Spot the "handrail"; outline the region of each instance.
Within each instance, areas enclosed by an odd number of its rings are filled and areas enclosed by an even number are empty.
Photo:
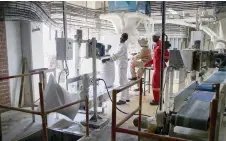
[[[141,81],[143,80],[141,79],[139,79],[135,81],[130,81],[127,85],[119,87],[115,89],[117,93],[118,93],[136,84]]]
[[[42,121],[43,133],[43,137],[44,141],[48,141],[47,130],[47,115],[50,113],[55,112],[62,109],[79,103],[84,102],[85,102],[86,112],[86,136],[89,136],[89,103],[87,95],[85,100],[80,100],[72,102],[68,104],[66,104],[62,106],[57,107],[47,111],[45,111],[44,106],[43,88],[43,85],[44,81],[42,80],[40,80],[39,85],[40,104],[40,106],[41,112],[39,112],[31,110],[23,109],[15,107],[7,106],[4,105],[0,105],[0,108],[11,110],[13,110],[28,113],[37,115],[41,115]],[[27,76],[38,74],[43,74],[46,72],[50,72],[54,70],[55,69],[44,69],[46,70],[41,70],[36,72],[32,72],[24,74],[9,76],[0,77],[0,81],[4,81],[3,80],[15,78]],[[0,139],[2,140],[1,137]],[[1,126],[0,128],[1,130]]]
[[[138,111],[139,111],[138,126],[138,131],[141,131],[141,118],[142,102],[142,77],[141,79],[137,79],[139,80],[128,82],[130,83],[126,85],[119,88],[113,90],[112,97],[112,135],[111,137],[112,141],[116,141],[116,132],[120,129],[119,127],[129,119]],[[140,85],[139,84],[140,89],[139,98],[139,107],[131,113],[129,114],[121,121],[116,125],[116,97],[118,93],[136,84],[139,83]],[[127,130],[126,128],[125,130]]]
[[[119,127],[123,124],[135,114],[140,110],[140,107],[139,107],[125,117],[122,121],[117,124],[116,127]]]
[[[71,103],[60,106],[46,111],[46,114],[51,114],[49,113],[55,112],[59,110],[63,109],[70,106],[83,102],[85,102],[85,100],[77,100],[79,101],[71,102]]]
[[[217,85],[214,85],[216,89],[216,95],[214,99],[213,99],[211,103],[210,114],[210,119],[209,123],[210,121],[209,136],[209,141],[215,141],[215,135],[217,119],[218,105],[219,98],[220,92],[219,93],[220,89],[220,84],[215,84]]]
[[[21,112],[33,114],[40,115],[42,114],[39,112],[38,112],[31,110],[23,109],[15,107],[8,106],[2,105],[0,105],[0,108],[11,110],[20,111]]]
[[[31,72],[33,73],[28,73],[17,75],[10,76],[6,76],[0,77],[0,81],[8,79],[16,78],[21,77],[33,75],[42,73],[40,72]]]
[[[137,135],[138,136],[138,140],[140,140],[141,135],[143,137],[151,138],[168,141],[185,141],[187,140],[173,137],[169,137],[156,134],[150,133],[141,132],[141,121],[142,103],[142,89],[143,91],[142,84],[142,79],[138,79],[140,80],[133,81],[128,84],[117,89],[115,89],[113,90],[112,99],[112,130],[111,141],[116,141],[116,132],[124,133],[133,135]],[[138,83],[139,83],[140,83],[140,88],[139,86],[140,91],[139,94],[139,107],[131,113],[129,114],[122,120],[117,124],[116,123],[116,97],[118,93]],[[137,111],[139,111],[138,124],[138,131],[135,131],[127,129],[119,128],[119,127],[134,115]]]
[[[134,135],[141,136],[143,137],[157,139],[163,141],[186,141],[188,140],[172,137],[164,136],[152,133],[148,133],[137,131],[130,130],[119,128],[116,129],[117,132],[129,134]]]

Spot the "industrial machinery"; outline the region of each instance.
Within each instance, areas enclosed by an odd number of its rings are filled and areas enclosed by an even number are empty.
[[[103,118],[98,115],[97,110],[98,107],[97,102],[98,99],[97,84],[98,79],[97,79],[96,59],[98,59],[102,61],[102,62],[106,61],[110,59],[110,56],[108,55],[107,54],[110,49],[109,47],[105,50],[105,45],[101,43],[98,43],[94,37],[90,40],[83,40],[82,37],[82,32],[81,30],[77,30],[77,35],[75,36],[75,40],[70,39],[72,40],[66,39],[72,42],[67,44],[71,46],[72,43],[76,44],[77,49],[80,49],[82,43],[86,44],[85,47],[86,47],[86,51],[85,58],[87,59],[92,58],[92,68],[93,66],[92,74],[89,74],[90,80],[90,84],[92,88],[92,93],[90,90],[87,92],[93,96],[89,96],[93,103],[93,110],[94,114],[91,118],[89,124],[90,122],[90,127],[97,128],[99,128],[108,123],[109,120]],[[110,62],[108,61],[107,63],[103,63],[102,66],[102,70],[100,78],[99,76],[98,78],[106,80],[107,86],[109,87],[113,86],[114,80],[114,69],[114,62]],[[57,51],[68,52],[70,52],[71,48],[66,46],[66,48],[63,43],[60,43],[65,41],[66,40],[57,39]],[[78,70],[77,75],[79,75],[74,77],[76,78],[73,78],[67,79],[66,85],[71,84],[69,83],[75,82],[76,84],[77,77],[80,77],[80,74]],[[77,54],[75,61],[76,60],[75,64],[80,64],[79,57]],[[111,70],[112,71],[106,70],[103,69],[107,69],[106,65],[110,66]],[[85,107],[84,103],[82,103],[80,107],[82,108],[81,110]],[[78,90],[80,85],[78,82],[77,84],[77,88]],[[57,57],[64,60],[65,56],[61,57]],[[80,98],[84,97],[80,92]],[[89,89],[89,85],[85,86],[82,87],[86,87]],[[108,79],[109,76],[112,76],[111,79]],[[64,54],[62,53],[56,53],[62,55]],[[80,50],[76,50],[77,53]],[[68,50],[66,51],[61,51],[63,50]],[[65,59],[69,58],[71,57],[65,57],[67,58]],[[111,74],[106,74],[109,73]]]
[[[200,132],[205,135],[208,135],[209,130],[209,139],[218,140],[219,132],[221,126],[222,118],[224,112],[225,104],[226,73],[224,70],[225,64],[226,54],[213,51],[202,51],[195,49],[178,50],[174,49],[175,50],[170,50],[170,54],[169,65],[167,70],[164,88],[164,100],[162,101],[164,110],[160,111],[158,109],[156,116],[156,120],[157,126],[162,129],[161,134],[168,134],[171,136],[181,137],[194,140],[205,140],[206,138],[201,137],[197,135],[192,136],[190,133],[194,132],[198,134]],[[185,73],[193,71],[203,73],[203,68],[210,69],[219,68],[212,75],[203,81],[197,81],[193,79],[191,83],[187,87],[183,86],[183,88],[178,93],[174,94],[172,88],[173,88],[172,75],[173,70],[179,70],[183,69]]]

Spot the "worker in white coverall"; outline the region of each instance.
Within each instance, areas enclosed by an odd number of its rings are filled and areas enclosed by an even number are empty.
[[[126,33],[124,33],[121,35],[119,47],[117,52],[111,56],[113,61],[117,61],[118,66],[119,82],[121,86],[125,86],[128,82],[127,74],[128,62],[128,58],[127,47],[128,49],[126,42],[128,39],[128,34]],[[129,97],[129,90],[127,89],[123,91],[122,91],[121,95],[121,99],[117,102],[117,105],[122,105],[127,103],[125,102],[130,102]]]

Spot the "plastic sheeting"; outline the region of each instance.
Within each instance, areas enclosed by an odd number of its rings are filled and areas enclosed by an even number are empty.
[[[79,94],[71,93],[68,92],[58,84],[57,84],[56,80],[55,80],[53,75],[50,75],[49,78],[48,84],[47,84],[45,89],[43,93],[44,93],[44,105],[45,111],[61,106],[68,104],[72,102],[80,100],[80,98]],[[81,104],[76,104],[58,111],[58,113],[59,113],[66,116],[72,120],[74,119],[79,109],[80,105]],[[38,111],[40,111],[40,103],[37,110]]]

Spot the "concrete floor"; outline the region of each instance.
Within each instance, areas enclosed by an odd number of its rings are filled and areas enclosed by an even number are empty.
[[[10,112],[6,112],[1,115],[2,119],[2,127],[3,141],[15,141],[19,138],[25,134],[30,134],[35,132],[41,129],[41,120],[40,116],[36,116],[36,122],[32,123],[31,115],[22,113],[21,112],[9,111]],[[93,138],[85,138],[81,141],[110,141],[111,133],[111,120],[108,125],[100,130],[96,130],[92,132],[93,136]],[[143,102],[142,100],[143,106],[142,113],[147,115],[154,116],[156,111],[157,106],[150,106],[149,103],[152,99],[152,95],[147,93],[147,95],[143,97]],[[131,100],[131,102],[127,103],[128,104],[121,106],[117,106],[122,110],[128,112],[128,113],[134,110],[138,105],[138,93],[130,92]],[[137,137],[136,136],[121,134],[117,133],[117,141],[136,141]],[[133,126],[133,119],[137,117],[138,116],[133,116],[132,118],[125,123],[122,127],[125,128],[137,130],[137,129],[138,128]],[[103,116],[111,118],[111,102],[107,100],[105,109],[105,113]],[[48,118],[48,122],[49,126],[50,126],[57,121],[55,113],[52,113]],[[226,127],[225,129],[226,122],[224,122],[223,128],[221,131],[220,139],[221,141],[225,141],[226,137],[224,133],[226,132]],[[117,122],[121,120],[125,117],[125,114],[121,113],[122,112],[117,111]],[[79,114],[78,114],[75,119],[77,121],[81,119]]]
[[[35,116],[36,122],[32,123],[32,116],[29,114],[24,113],[15,111],[7,111],[9,112],[2,113],[1,116],[2,120],[1,125],[2,123],[2,129],[3,141],[7,141],[16,140],[25,134],[30,134],[39,130],[42,128],[41,123],[41,117],[39,116]],[[139,101],[138,93],[130,92],[131,102],[127,103],[126,105],[120,106],[118,107],[122,110],[129,113],[130,112],[134,110],[138,105],[138,99]],[[150,95],[146,95],[148,96],[143,97],[143,107],[142,111],[144,115],[145,114],[152,116],[154,114],[156,110],[156,106],[150,106],[149,103],[152,99]],[[105,106],[106,105],[103,116],[106,117],[111,118],[111,101],[109,101],[105,102]],[[138,116],[134,116],[123,125],[124,128],[132,128],[137,129],[137,128],[133,126],[133,119]],[[49,115],[48,120],[48,126],[50,126],[56,122],[57,121],[55,113]],[[118,121],[122,120],[125,116],[126,115],[118,111],[117,112],[117,121]],[[108,132],[109,141],[110,141],[110,130],[111,120],[107,127],[103,129],[106,132]],[[75,121],[81,120],[80,119],[79,114],[77,117],[76,115]],[[97,131],[94,135],[100,138]],[[130,136],[127,136],[128,140],[132,141],[131,140]],[[131,137],[133,138],[138,139],[135,137]],[[61,117],[59,118],[65,118],[63,117],[59,116]],[[107,141],[105,137],[105,141]],[[125,138],[121,138],[119,139],[123,139]]]

